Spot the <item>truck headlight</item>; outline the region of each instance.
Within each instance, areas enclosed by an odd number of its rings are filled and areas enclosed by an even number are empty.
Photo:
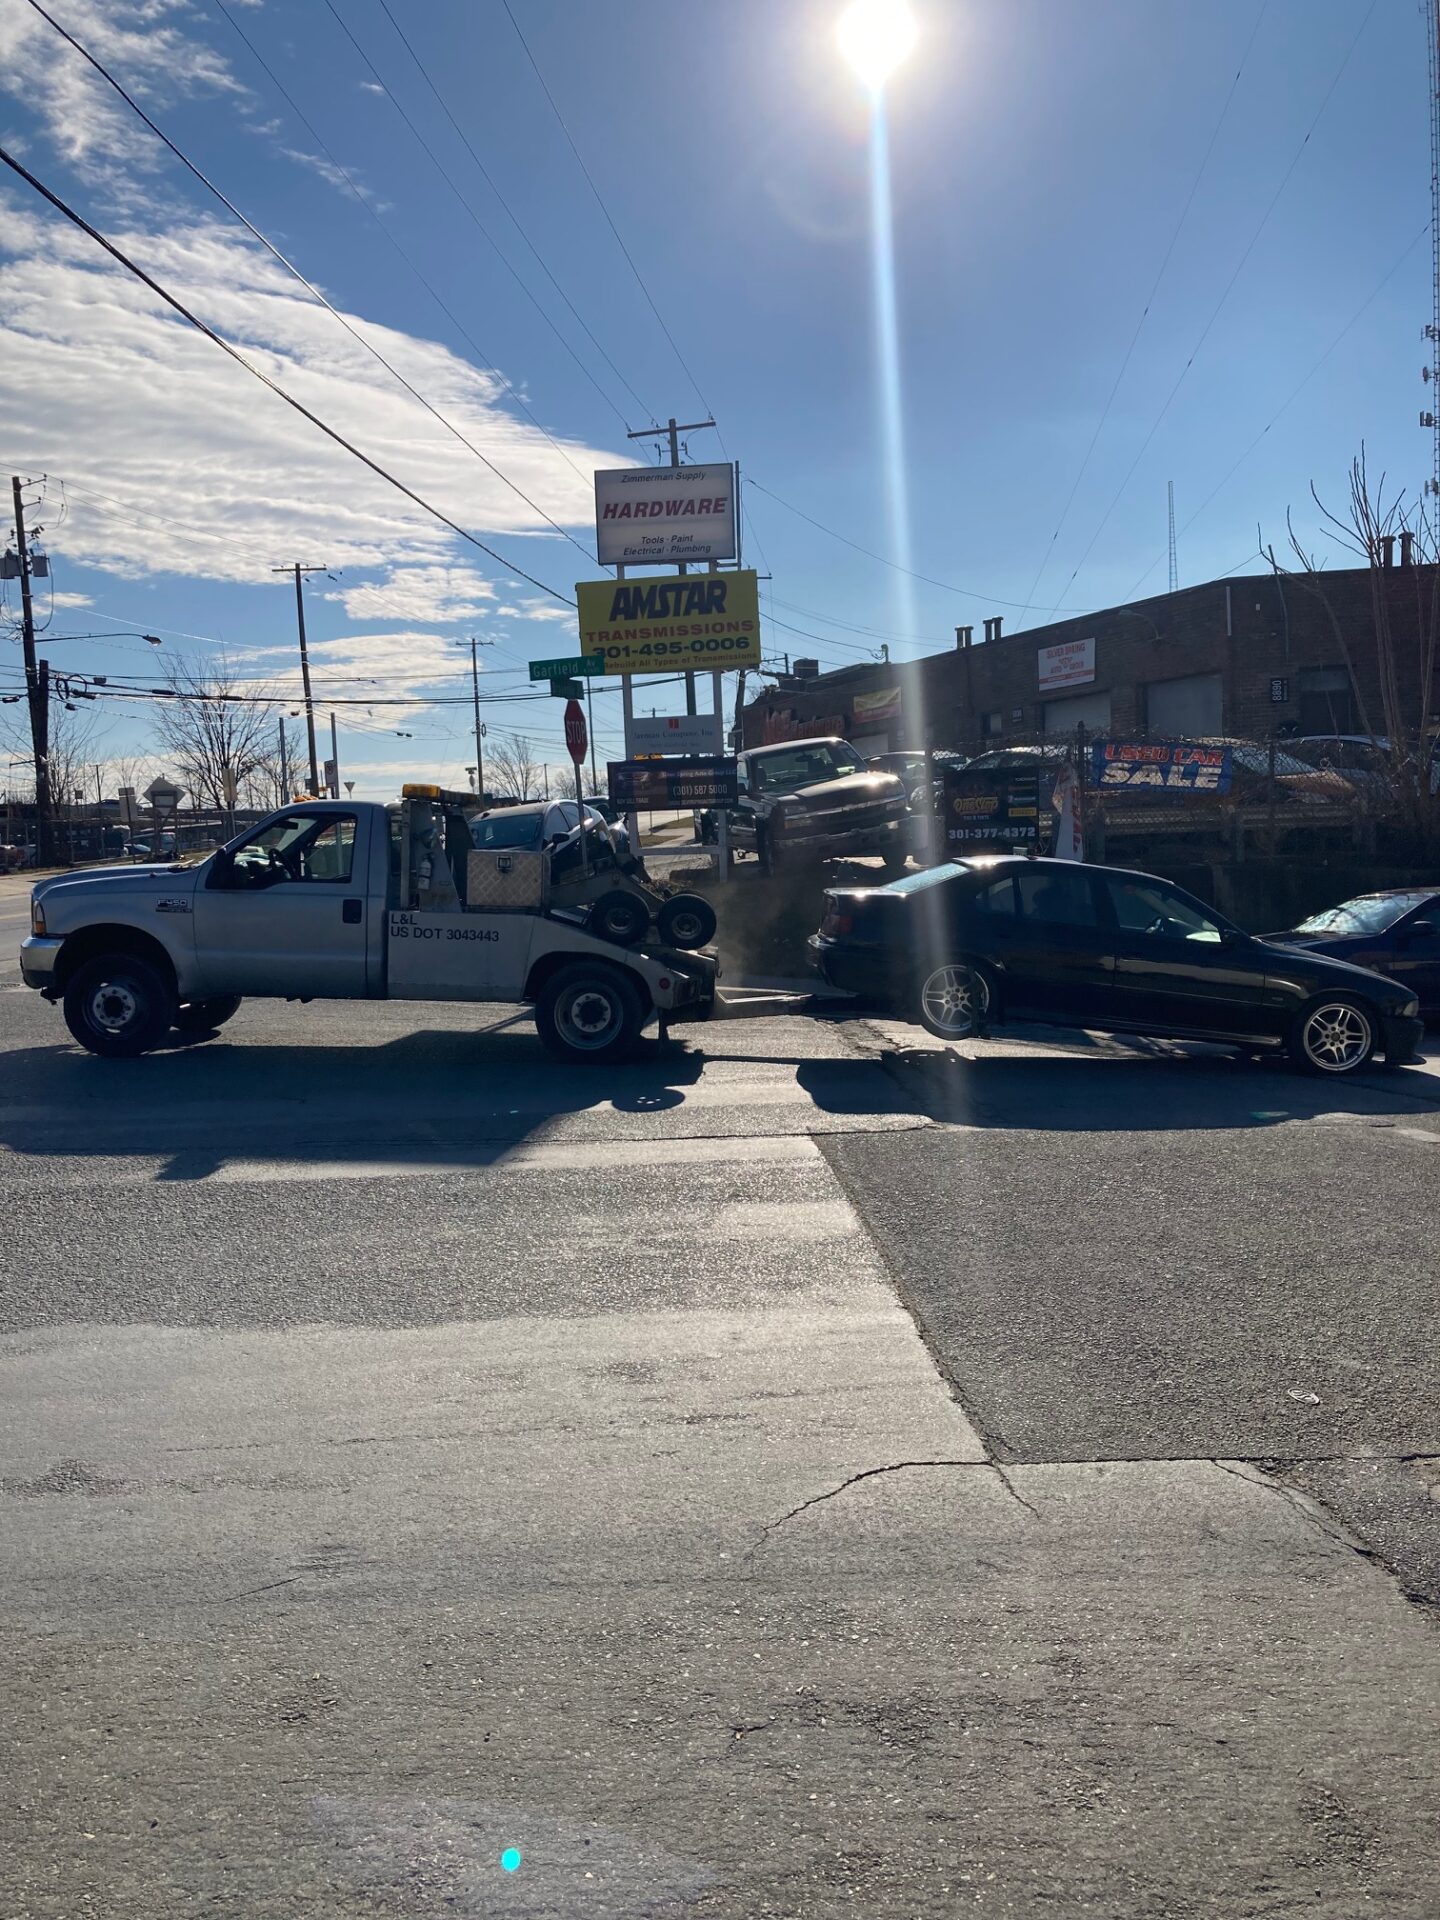
[[[37,900],[32,901],[31,920],[32,935],[36,937],[46,937],[46,926],[45,915],[43,905]]]
[[[1411,997],[1404,1002],[1400,1009],[1400,1017],[1412,1018],[1417,1016],[1419,1011],[1419,1002],[1417,997]]]

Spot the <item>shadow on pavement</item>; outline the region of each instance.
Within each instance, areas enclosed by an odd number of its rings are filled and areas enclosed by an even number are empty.
[[[286,1160],[368,1163],[383,1159],[482,1167],[571,1115],[596,1115],[595,1141],[613,1140],[618,1159],[635,1140],[613,1132],[621,1117],[680,1116],[682,1134],[708,1066],[729,1067],[732,1057],[711,1054],[691,1040],[643,1038],[638,1058],[624,1065],[568,1066],[547,1055],[526,1019],[481,1031],[421,1030],[358,1044],[228,1044],[224,1033],[202,1046],[168,1046],[133,1062],[98,1060],[63,1042],[8,1052],[6,1095],[0,1102],[0,1149],[27,1155],[165,1158],[159,1180],[202,1180],[232,1159],[283,1156]],[[749,1088],[732,1079],[700,1100],[711,1133],[803,1132],[814,1114],[914,1116],[914,1104],[879,1060],[796,1058],[783,1062],[795,1075]],[[772,1127],[756,1121],[771,1104],[781,1108]]]
[[[930,1118],[949,1124],[1030,1131],[1177,1131],[1251,1128],[1336,1114],[1372,1119],[1389,1115],[1411,1119],[1425,1113],[1427,1085],[1407,1093],[1404,1068],[1364,1082],[1312,1079],[1278,1065],[1273,1067],[1215,1054],[1100,1057],[1011,1054],[963,1058],[948,1050],[898,1048],[885,1051],[881,1059]]]

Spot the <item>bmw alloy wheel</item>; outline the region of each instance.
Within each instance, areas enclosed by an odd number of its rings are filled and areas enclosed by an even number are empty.
[[[1369,1057],[1374,1045],[1373,1027],[1362,1009],[1346,1000],[1320,1004],[1306,1016],[1301,1035],[1301,1045],[1307,1062],[1320,1072],[1343,1073],[1359,1068]]]
[[[925,980],[921,989],[921,1005],[928,1026],[944,1038],[966,1039],[975,1031],[977,1010],[982,1018],[989,1006],[989,987],[983,975],[963,965],[949,964],[934,970]]]

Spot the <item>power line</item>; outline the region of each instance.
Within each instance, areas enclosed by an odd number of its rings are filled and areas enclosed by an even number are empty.
[[[1371,4],[1270,201],[1134,459],[1062,591],[1062,601],[1088,558],[1176,397],[1267,224],[1367,29],[1379,0],[1371,0]]]
[[[503,0],[506,13],[555,118],[615,240],[638,286],[675,357],[701,402],[706,413],[713,416],[715,411],[701,389],[622,237],[558,106],[508,0]],[[717,436],[724,452],[724,441],[717,428]]]
[[[370,457],[266,374],[168,291],[165,287],[42,182],[1,146],[0,159],[68,220],[93,240],[190,324],[325,435],[442,524],[501,565],[560,603],[573,606],[577,603],[501,555]]]
[[[472,204],[400,101],[386,85],[380,72],[331,0],[325,0],[326,7],[385,95],[424,151],[476,228],[579,369],[618,419],[628,428],[628,421],[570,344],[479,217]]]
[[[595,557],[544,510],[407,379],[372,342],[368,341],[288,257],[252,222],[146,112],[102,62],[47,12],[39,0],[28,0],[32,8],[65,39],[114,90],[170,152],[286,270],[420,405],[523,501],[536,514],[592,562]]]
[[[1431,223],[1427,221],[1390,268],[1265,425],[1239,456],[1201,504],[1180,529],[1180,538],[1193,526],[1312,380],[1386,287],[1431,229]],[[1160,563],[1158,555],[1126,594],[1127,600],[1134,598],[1139,588]]]
[[[513,402],[577,476],[587,481],[591,478],[573,460],[562,444],[554,437],[500,369],[494,357],[488,354],[445,300],[356,181],[333,152],[225,4],[225,0],[211,1],[235,32],[315,144],[320,148],[347,188],[376,225],[462,339],[469,345],[478,363],[495,371],[504,386],[505,396]]]
[[[771,491],[750,476],[745,476],[744,484],[760,492],[829,537],[892,570],[965,599],[987,601],[991,604],[1028,611],[1035,607],[1033,602],[1017,602],[995,595],[945,582],[903,566],[868,548],[821,522]],[[1059,610],[1057,606],[1040,606],[1034,610],[1053,612]]]
[[[1267,10],[1269,0],[1262,0],[1254,24],[1198,169],[1116,375],[1100,417],[1080,463],[1057,524],[1043,555],[1029,592],[1033,599],[1065,523],[1092,455],[1107,421],[1186,220],[1205,174]]]
[[[654,409],[648,408],[608,353],[532,241],[526,228],[503,195],[441,93],[386,0],[380,0],[381,8],[446,118],[465,147],[482,178],[517,231],[555,290],[612,372],[643,413],[654,417]]]

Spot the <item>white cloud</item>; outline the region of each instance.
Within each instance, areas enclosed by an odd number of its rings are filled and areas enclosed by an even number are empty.
[[[53,605],[57,608],[84,608],[94,605],[91,596],[83,593],[71,591],[55,591],[52,597]]]
[[[551,621],[573,623],[576,617],[574,609],[555,602],[534,600],[516,604],[505,604],[494,609],[498,617],[536,621]]]
[[[376,82],[362,79],[358,84],[360,90],[366,93],[386,98],[388,92],[387,88]]]
[[[445,624],[477,620],[490,612],[495,590],[492,584],[470,565],[391,568],[382,581],[344,585],[324,595],[327,600],[343,604],[348,617],[358,620],[398,616],[431,624]],[[573,619],[573,610],[566,608],[561,610]]]
[[[259,583],[290,556],[345,567],[442,575],[470,572],[457,604],[474,609],[487,596],[469,547],[296,415],[70,227],[0,197],[0,372],[6,458],[96,488],[156,519],[131,518],[109,502],[76,494],[65,526],[52,529],[51,547],[75,560],[133,578],[157,573]],[[206,220],[161,231],[111,236],[282,385],[463,526],[499,543],[540,533],[532,564],[567,593],[581,555],[569,547],[562,556],[544,520],[403,392],[361,346],[251,243]],[[440,344],[354,318],[352,323],[556,522],[580,528],[592,517],[589,472],[624,457],[570,441],[564,457],[532,427],[503,409],[504,378],[471,365]],[[416,620],[430,615],[399,602],[385,609]]]
[[[122,190],[126,174],[136,167],[151,169],[169,160],[157,141],[113,90],[25,0],[0,0],[0,86],[39,116],[60,155],[86,179]],[[181,31],[176,22],[191,14],[188,0],[68,0],[55,16],[149,108],[178,96],[201,94],[247,95],[219,51]]]

